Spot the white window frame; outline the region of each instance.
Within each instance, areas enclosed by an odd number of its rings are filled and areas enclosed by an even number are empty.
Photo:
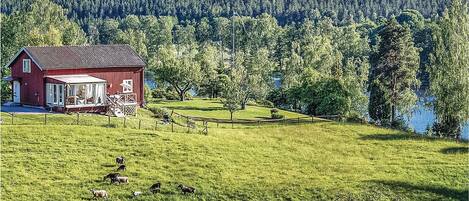
[[[29,59],[23,59],[23,73],[31,73],[31,60]],[[25,65],[26,62],[28,65]]]
[[[133,91],[133,80],[131,79],[125,79],[127,80],[123,80],[123,86],[122,84],[123,88],[123,93],[132,93]],[[126,87],[127,84],[130,85],[130,90],[127,90]],[[128,81],[129,83],[129,84],[127,83]]]
[[[47,104],[53,106],[63,106],[64,104],[65,92],[65,88],[63,84],[60,84],[46,83],[46,94],[47,92],[46,100]]]

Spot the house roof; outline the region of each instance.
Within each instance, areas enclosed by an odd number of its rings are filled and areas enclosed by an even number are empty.
[[[24,47],[12,61],[14,61],[19,54],[24,50],[42,70],[65,69],[88,68],[126,67],[143,67],[146,65],[139,55],[128,45],[90,45],[88,46],[36,46]]]
[[[49,78],[65,83],[75,84],[82,83],[104,83],[107,81],[102,79],[87,75],[83,74],[85,75],[63,75],[51,76],[47,76],[47,78]]]

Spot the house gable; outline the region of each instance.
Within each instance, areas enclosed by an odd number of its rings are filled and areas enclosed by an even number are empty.
[[[41,65],[36,61],[38,60],[34,58],[25,48],[21,48],[15,55],[5,66],[5,68],[13,67],[12,66],[12,64],[20,60],[18,58],[21,56],[19,55],[26,54],[29,60],[30,58],[32,62],[36,64],[34,65],[42,71]],[[22,63],[22,60],[21,61]]]
[[[16,58],[12,60],[11,64],[8,65],[11,69],[11,76],[14,80],[18,80],[20,83],[20,99],[22,104],[31,105],[36,105],[38,106],[43,105],[44,97],[44,79],[43,77],[44,73],[31,56],[25,51],[20,51]],[[30,72],[23,72],[23,59],[30,59]]]

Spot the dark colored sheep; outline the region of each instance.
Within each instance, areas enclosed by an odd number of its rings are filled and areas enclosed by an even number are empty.
[[[186,186],[182,184],[180,184],[179,186],[178,184],[178,189],[179,187],[184,194],[189,193],[195,193],[196,189],[194,187]]]
[[[154,184],[149,188],[151,189],[149,189],[151,193],[159,193],[161,188],[161,184],[162,183],[158,182]]]
[[[103,181],[105,181],[107,179],[111,179],[111,181],[113,177],[114,178],[120,176],[120,174],[118,173],[109,173],[109,174],[103,177]]]
[[[119,156],[118,158],[117,156],[115,160],[117,164],[122,164],[120,165],[124,164],[125,160],[123,156]]]
[[[126,170],[126,166],[124,165],[120,165],[117,169],[117,171],[125,171]]]

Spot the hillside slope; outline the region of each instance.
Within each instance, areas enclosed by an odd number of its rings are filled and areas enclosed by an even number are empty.
[[[2,126],[2,173],[2,200],[80,200],[92,198],[89,189],[106,189],[110,194],[110,200],[128,200],[132,191],[146,191],[155,181],[161,181],[164,186],[160,195],[144,195],[134,200],[291,200],[367,198],[371,200],[397,198],[412,200],[467,200],[468,186],[467,145],[450,141],[414,137],[395,131],[362,125],[322,122],[306,125],[244,129],[212,129],[209,135],[188,134],[83,126]],[[102,177],[115,169],[114,158],[123,154],[127,159],[127,171],[123,173],[131,178],[128,185],[111,185],[107,182],[102,182]],[[197,187],[196,195],[182,195],[176,188],[178,182]]]

